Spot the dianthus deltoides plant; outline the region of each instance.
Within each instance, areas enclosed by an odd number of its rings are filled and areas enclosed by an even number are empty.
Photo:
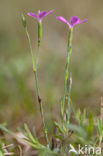
[[[103,125],[101,119],[99,118],[94,122],[92,114],[87,117],[85,108],[82,114],[79,108],[77,111],[73,108],[70,97],[72,82],[72,77],[70,71],[69,66],[72,50],[72,42],[73,30],[76,25],[87,21],[87,19],[86,19],[82,21],[77,17],[75,16],[71,17],[70,21],[68,22],[65,18],[61,16],[57,16],[56,19],[68,25],[68,35],[67,54],[65,67],[64,88],[64,94],[61,100],[60,117],[60,121],[55,121],[54,124],[54,129],[51,135],[50,133],[49,135],[45,122],[42,101],[40,95],[38,77],[37,75],[39,58],[40,47],[42,38],[42,22],[43,18],[47,16],[53,12],[55,10],[52,10],[48,12],[44,11],[38,11],[37,15],[33,13],[29,13],[27,14],[37,20],[38,24],[38,49],[36,54],[36,58],[34,60],[34,54],[32,48],[31,42],[27,27],[27,24],[24,16],[22,14],[22,21],[28,41],[30,49],[32,60],[33,70],[35,77],[35,82],[37,94],[38,102],[40,109],[41,118],[43,127],[44,136],[46,141],[46,145],[41,144],[38,138],[31,133],[27,125],[25,123],[24,125],[25,131],[24,136],[25,134],[24,141],[37,151],[39,156],[75,156],[76,154],[83,155],[102,155],[103,139]],[[11,135],[16,138],[18,137],[12,132],[2,125],[0,125],[0,129]],[[0,146],[1,148],[0,147],[1,156],[4,155],[4,151],[2,146]],[[22,156],[22,150],[20,147],[20,156]]]

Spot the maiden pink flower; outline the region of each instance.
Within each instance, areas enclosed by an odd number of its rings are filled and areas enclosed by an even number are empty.
[[[56,19],[68,25],[70,29],[74,27],[75,25],[86,22],[88,20],[86,19],[81,21],[77,16],[72,16],[69,22],[63,17],[61,16],[57,16]]]
[[[27,15],[31,16],[36,19],[39,21],[37,22],[41,22],[43,18],[47,16],[53,12],[55,10],[50,10],[49,12],[43,11],[40,12],[39,10],[37,15],[33,13],[27,13]]]

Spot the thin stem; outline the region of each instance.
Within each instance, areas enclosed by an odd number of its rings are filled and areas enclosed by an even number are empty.
[[[41,116],[42,120],[43,127],[45,138],[47,142],[48,146],[49,145],[49,141],[46,127],[45,123],[43,110],[42,101],[40,97],[39,89],[38,82],[37,73],[37,69],[35,72],[34,70],[36,84],[37,95],[38,97],[38,101],[40,109]]]
[[[67,81],[67,95],[66,93],[67,99],[67,105],[66,116],[66,120],[68,124],[70,120],[71,109],[70,100],[70,96],[72,83],[72,77],[70,72],[69,77]]]
[[[35,72],[34,70],[36,84],[37,96],[39,97],[40,96],[39,91],[38,81],[37,74],[37,69]]]
[[[35,71],[36,70],[35,65],[33,52],[31,44],[31,42],[29,34],[27,30],[27,26],[25,29],[25,30],[28,41],[30,50],[31,55],[32,59],[33,70]]]
[[[42,36],[42,22],[39,22],[38,25],[38,50],[36,54],[36,71],[38,67],[39,56],[40,48]]]
[[[40,110],[42,121],[44,133],[47,144],[49,145],[49,141],[48,137],[47,130],[45,123],[43,110],[42,101],[40,97],[39,89],[38,82],[37,72],[39,57],[40,48],[42,36],[42,22],[39,22],[38,25],[38,50],[36,56],[36,71],[34,72],[35,74],[35,78],[37,91],[38,101],[40,108]]]
[[[49,145],[49,141],[47,133],[47,130],[45,124],[43,111],[42,102],[40,97],[39,88],[37,74],[37,69],[39,56],[40,44],[40,42],[41,36],[40,37],[38,40],[38,50],[36,60],[36,66],[34,60],[33,52],[31,44],[31,42],[28,31],[27,32],[27,27],[25,27],[25,30],[29,45],[31,55],[32,59],[33,69],[35,75],[36,89],[37,91],[38,101],[40,108],[40,112],[42,120],[43,127],[44,133],[45,138],[48,145]],[[37,34],[40,35],[41,35],[41,32],[39,33]]]
[[[40,47],[39,45],[38,48],[36,55],[36,69],[37,71],[39,59]]]
[[[64,95],[61,108],[61,116],[64,121],[65,106],[65,102],[68,89],[68,84],[69,74],[70,76],[69,71],[69,64],[71,56],[72,50],[72,30],[74,29],[70,29],[69,32],[68,40],[68,44],[67,55],[66,60],[65,73],[64,89]],[[68,103],[70,101],[69,98],[69,93],[68,96]]]

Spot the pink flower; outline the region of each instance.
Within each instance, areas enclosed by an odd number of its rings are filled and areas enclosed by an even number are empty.
[[[39,12],[41,11],[38,11],[38,15],[37,15],[33,13],[27,13],[27,15],[31,16],[36,19],[39,21],[37,22],[41,22],[43,18],[47,16],[53,12],[55,10],[50,10],[49,12],[43,11]]]
[[[88,20],[86,19],[81,21],[78,17],[75,16],[71,17],[70,21],[68,22],[65,18],[61,16],[57,16],[56,19],[68,25],[70,29],[74,27],[75,25],[86,22]]]

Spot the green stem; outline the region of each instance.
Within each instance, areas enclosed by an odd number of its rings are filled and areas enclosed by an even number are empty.
[[[40,112],[42,120],[43,128],[46,141],[49,146],[49,141],[48,137],[47,130],[45,123],[43,110],[42,101],[40,97],[39,89],[38,82],[37,74],[37,70],[35,71],[34,72],[35,76],[36,86],[37,93],[39,106],[40,108]]]
[[[25,29],[25,30],[28,41],[30,49],[30,51],[32,59],[33,71],[36,71],[35,65],[33,52],[31,44],[31,42],[29,34],[27,30],[27,26]]]
[[[73,29],[71,29],[69,30],[68,43],[67,56],[66,61],[65,72],[65,76],[64,89],[64,95],[61,108],[61,116],[64,121],[65,106],[65,102],[68,89],[68,86],[69,74],[70,76],[69,71],[69,64],[71,56],[72,50],[72,33]],[[69,96],[68,94],[68,98],[69,100]]]
[[[68,81],[67,84],[67,95],[66,93],[67,101],[67,105],[66,116],[66,120],[68,124],[70,120],[71,110],[70,97],[71,90],[72,82],[72,77],[70,73],[69,76],[69,77],[67,81]]]
[[[36,55],[36,69],[37,71],[39,59],[40,47],[39,45],[38,48]]]
[[[36,71],[38,67],[39,56],[40,48],[42,36],[42,22],[39,22],[38,25],[38,50],[36,56]]]
[[[36,87],[37,91],[38,101],[40,108],[40,110],[42,121],[44,133],[47,144],[49,145],[49,141],[48,137],[47,130],[45,123],[43,110],[42,101],[40,97],[39,88],[38,83],[37,72],[39,57],[40,48],[42,36],[42,22],[39,22],[38,25],[38,50],[36,56],[36,71],[34,72],[35,74]]]
[[[27,32],[27,27],[25,27],[25,30],[29,45],[30,49],[30,51],[32,59],[33,69],[35,76],[36,87],[38,99],[38,101],[40,108],[40,112],[42,120],[43,127],[44,133],[45,138],[48,145],[49,145],[49,141],[47,131],[45,124],[43,111],[42,102],[40,97],[39,88],[37,74],[38,61],[39,57],[40,44],[42,31],[41,30],[41,22],[39,27],[38,25],[38,50],[36,60],[36,66],[34,60],[33,52],[31,44],[31,42],[28,31]]]

